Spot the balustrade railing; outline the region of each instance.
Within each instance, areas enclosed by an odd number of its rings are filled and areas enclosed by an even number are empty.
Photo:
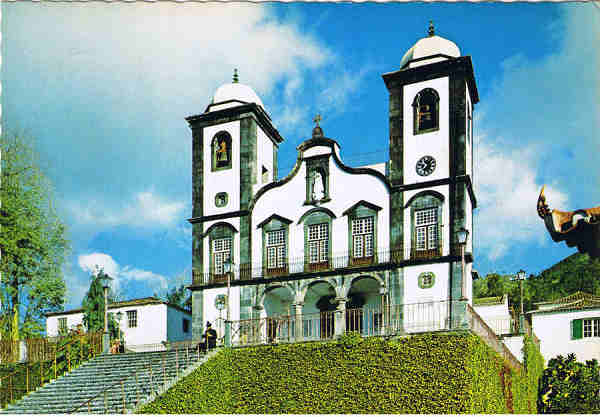
[[[335,270],[361,268],[380,265],[395,264],[410,260],[426,260],[440,257],[445,255],[441,237],[434,244],[430,242],[431,247],[411,247],[403,249],[383,249],[375,251],[372,256],[364,257],[355,257],[349,252],[343,252],[329,256],[326,260],[317,262],[310,262],[308,258],[304,256],[288,257],[284,263],[272,268],[266,266],[258,266],[248,263],[234,266],[234,270],[230,274],[224,273],[206,272],[194,269],[192,271],[192,284],[197,285],[202,285],[218,283],[226,283],[228,277],[232,280],[247,280],[285,276],[304,273],[315,273]]]

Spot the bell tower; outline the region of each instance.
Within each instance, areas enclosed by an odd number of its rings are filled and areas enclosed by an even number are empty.
[[[192,291],[193,315],[192,332],[194,339],[202,334],[204,312],[215,306],[203,306],[201,284],[210,284],[222,274],[225,262],[230,261],[241,271],[251,263],[251,230],[249,210],[252,199],[259,188],[277,179],[277,150],[283,139],[273,125],[261,100],[252,88],[239,82],[239,77],[236,69],[231,83],[220,86],[216,91],[212,100],[203,113],[185,118],[192,131],[192,194],[193,206],[192,217],[188,220],[192,225],[193,235],[192,258]]]
[[[382,75],[389,93],[390,158],[388,176],[393,186],[391,198],[391,224],[390,247],[403,252],[404,258],[410,261],[446,264],[448,273],[447,299],[458,299],[462,296],[471,298],[470,272],[472,259],[472,214],[476,201],[472,183],[473,169],[472,146],[472,118],[474,106],[479,100],[470,56],[462,56],[457,45],[451,41],[436,35],[431,21],[426,36],[415,43],[401,58],[400,69]],[[462,273],[457,232],[463,229],[470,231],[466,249],[467,257],[466,294],[462,294]],[[410,279],[410,271],[406,270],[405,281]]]

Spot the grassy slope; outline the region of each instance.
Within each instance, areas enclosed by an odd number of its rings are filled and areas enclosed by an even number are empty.
[[[152,403],[144,407],[141,413],[244,413],[248,414],[279,413],[477,413],[505,413],[509,411],[504,397],[501,374],[502,364],[501,359],[475,336],[466,334],[428,334],[388,342],[377,338],[360,339],[354,336],[347,336],[337,341],[326,343],[309,343],[269,346],[223,351]],[[520,376],[508,375],[505,379],[515,384]]]

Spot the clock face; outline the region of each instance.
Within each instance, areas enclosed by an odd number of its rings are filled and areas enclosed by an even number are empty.
[[[416,165],[416,171],[419,175],[423,176],[427,176],[433,173],[435,169],[436,165],[436,161],[432,156],[426,155],[419,159]]]

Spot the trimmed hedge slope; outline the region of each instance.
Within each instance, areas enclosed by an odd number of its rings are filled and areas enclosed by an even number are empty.
[[[325,343],[316,342],[224,350],[153,402],[145,406],[140,412],[180,414],[212,413],[276,414],[285,413],[350,413],[354,414],[377,413],[495,413],[520,412],[535,413],[535,397],[528,402],[526,385],[530,383],[526,375],[518,375],[504,365],[502,359],[476,336],[469,333],[448,333],[444,334],[426,334],[388,341],[378,338],[362,338],[354,334],[347,335],[336,341]]]

